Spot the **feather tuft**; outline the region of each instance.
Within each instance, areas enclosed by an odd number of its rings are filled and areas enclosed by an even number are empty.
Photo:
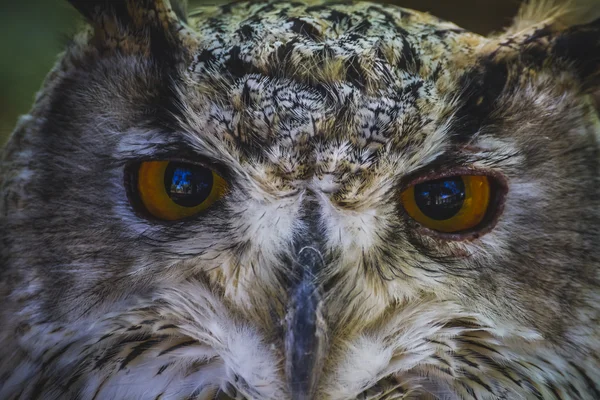
[[[600,18],[600,2],[596,0],[531,0],[523,4],[514,20],[513,24],[507,29],[506,33],[510,35],[517,35],[521,32],[543,25],[548,25],[554,30],[563,30],[569,27],[589,23]]]

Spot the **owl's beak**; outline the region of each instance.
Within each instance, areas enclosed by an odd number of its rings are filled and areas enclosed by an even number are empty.
[[[295,267],[299,278],[292,288],[286,319],[285,349],[286,357],[286,375],[292,400],[307,400],[314,399],[321,374],[327,346],[326,328],[322,312],[322,295],[314,278],[317,271],[322,270],[324,262],[319,246],[315,243],[307,243],[303,245],[296,246]]]

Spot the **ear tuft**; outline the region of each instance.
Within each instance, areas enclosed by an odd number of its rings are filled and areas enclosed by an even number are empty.
[[[186,0],[68,0],[88,21],[93,26],[93,35],[90,39],[89,44],[104,51],[114,50],[129,54],[133,53],[158,56],[159,59],[166,60],[170,57],[179,58],[195,45],[195,35],[189,31],[185,25]]]
[[[180,20],[187,23],[187,14],[188,16],[187,1],[185,0],[171,0],[171,6],[175,14],[179,19]]]
[[[581,81],[582,88],[586,91],[596,91],[600,86],[600,18],[593,22],[585,25],[575,26],[559,33],[553,41],[552,48],[552,55],[554,59],[564,61],[574,69]]]
[[[492,38],[481,50],[483,56],[497,62],[501,60],[511,66],[514,76],[521,76],[523,72],[547,70],[554,75],[566,71],[571,72],[578,87],[584,92],[592,92],[600,88],[600,5],[597,0],[532,0],[523,6],[513,25],[500,35]]]
[[[541,26],[548,26],[551,30],[556,31],[564,30],[572,26],[586,24],[600,18],[600,3],[596,0],[530,0],[523,4],[514,20],[513,24],[504,32],[508,35],[518,35],[523,32],[535,29]]]
[[[94,0],[89,1],[75,0],[68,0],[69,3],[84,17],[89,21],[93,22],[98,21],[101,15],[106,14],[113,16],[118,19],[121,23],[126,24],[129,18],[126,1]]]

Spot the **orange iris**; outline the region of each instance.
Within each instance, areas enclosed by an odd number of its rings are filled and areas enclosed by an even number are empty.
[[[489,179],[485,176],[469,175],[463,175],[432,180],[413,185],[401,193],[401,199],[404,207],[409,216],[427,228],[441,232],[450,233],[468,230],[480,224],[486,215],[489,206],[491,192]]]
[[[207,209],[223,196],[227,188],[226,181],[213,171],[200,165],[188,163],[165,161],[148,161],[141,163],[138,172],[137,186],[140,199],[148,212],[157,218],[165,220],[177,220],[189,217]]]

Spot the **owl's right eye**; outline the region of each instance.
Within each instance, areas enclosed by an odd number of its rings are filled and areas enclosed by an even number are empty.
[[[132,188],[136,193],[139,201],[146,211],[158,219],[171,221],[183,219],[197,214],[207,209],[217,202],[226,193],[227,187],[225,180],[214,171],[201,165],[174,161],[147,161],[139,164],[136,173],[136,185]]]

